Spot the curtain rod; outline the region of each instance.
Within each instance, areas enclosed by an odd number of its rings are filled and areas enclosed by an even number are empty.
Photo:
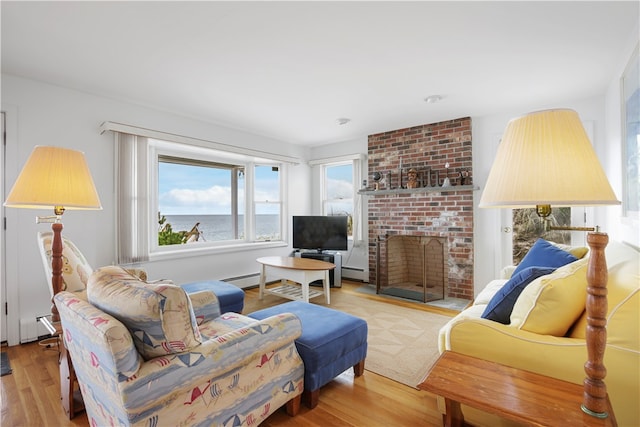
[[[100,133],[102,134],[107,131],[119,132],[124,133],[167,141],[182,143],[195,146],[215,149],[236,154],[241,154],[255,157],[259,159],[270,160],[276,160],[295,165],[300,164],[301,160],[298,158],[257,150],[196,138],[143,128],[110,121],[105,121],[100,126]]]

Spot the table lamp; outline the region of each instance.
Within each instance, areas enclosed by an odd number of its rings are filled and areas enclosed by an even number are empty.
[[[6,207],[41,209],[50,208],[54,210],[54,216],[44,217],[37,217],[37,222],[52,222],[53,237],[52,248],[52,276],[51,283],[54,297],[63,287],[62,268],[63,261],[62,256],[63,245],[61,236],[62,228],[61,217],[66,209],[100,210],[102,207],[91,175],[82,152],[59,147],[45,146],[36,146],[20,173],[4,204]],[[55,304],[52,304],[52,322],[59,322],[59,315]]]
[[[479,204],[480,208],[534,208],[549,229],[574,229],[590,231],[595,229],[582,227],[548,227],[551,206],[591,206],[619,204],[594,151],[577,113],[566,109],[558,109],[535,112],[511,120],[508,124],[500,144]],[[586,309],[588,322],[586,332],[588,359],[585,365],[584,391],[582,409],[587,414],[601,418],[607,418],[606,386],[604,382],[606,371],[603,362],[606,340],[607,290],[607,268],[604,250],[608,242],[608,235],[595,230],[587,235],[590,253],[587,275],[587,292]]]

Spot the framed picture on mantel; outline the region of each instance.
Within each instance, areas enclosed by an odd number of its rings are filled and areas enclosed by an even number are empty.
[[[639,45],[636,45],[621,80],[622,121],[623,187],[623,216],[637,221],[640,213],[640,174],[639,170],[640,164],[640,72]]]

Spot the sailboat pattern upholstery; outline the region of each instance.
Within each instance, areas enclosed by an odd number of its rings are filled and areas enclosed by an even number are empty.
[[[206,291],[188,295],[178,285],[145,283],[118,266],[109,266],[93,271],[87,286],[88,301],[82,293],[60,292],[54,299],[60,313],[64,342],[72,359],[84,401],[89,421],[92,426],[112,425],[157,427],[166,425],[213,426],[255,426],[292,399],[297,409],[304,386],[304,366],[293,341],[301,335],[301,323],[295,315],[286,313],[258,321],[236,313],[225,313],[215,318],[217,301],[214,293]],[[149,327],[149,335],[140,334],[140,324]],[[146,347],[156,348],[157,354],[147,352]]]

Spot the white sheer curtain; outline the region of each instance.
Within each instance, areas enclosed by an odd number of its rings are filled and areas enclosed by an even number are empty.
[[[364,156],[360,155],[355,159],[353,161],[353,174],[354,180],[353,184],[354,188],[353,225],[353,236],[354,247],[359,247],[364,243],[362,235],[363,233],[363,221],[364,221],[362,208],[363,196],[358,193],[358,189],[363,179],[364,160]]]
[[[120,132],[114,132],[116,140],[115,169],[116,195],[116,259],[118,264],[133,264],[149,260],[149,217],[148,178],[149,174],[148,155],[148,140],[144,137]]]

